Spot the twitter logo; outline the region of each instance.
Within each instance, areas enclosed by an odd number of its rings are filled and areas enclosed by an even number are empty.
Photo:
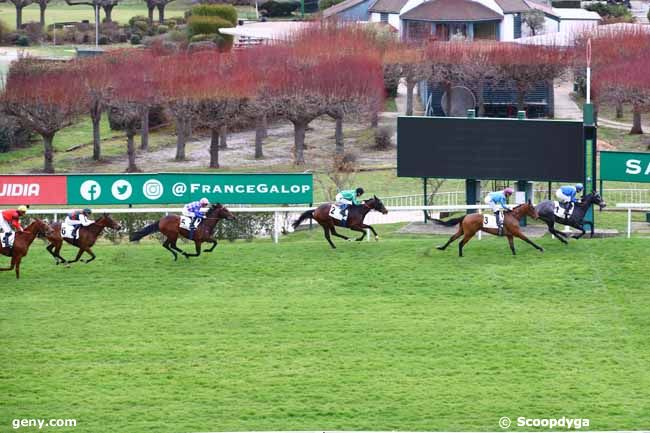
[[[131,197],[133,189],[129,181],[123,179],[119,179],[112,184],[111,191],[112,194],[115,199],[122,201],[129,199]]]

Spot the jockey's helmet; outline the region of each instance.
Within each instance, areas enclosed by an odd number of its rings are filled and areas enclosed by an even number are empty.
[[[18,212],[23,214],[27,212],[27,207],[24,205],[20,205],[22,206],[18,206],[17,210]]]
[[[89,208],[84,208],[82,212],[84,213],[82,214],[88,215],[92,214],[92,210]]]
[[[508,187],[503,190],[505,191],[503,191],[506,196],[508,196],[512,195],[514,191],[511,187]]]
[[[577,183],[575,186],[577,192],[581,192],[584,188],[584,185],[581,183]]]
[[[205,198],[201,198],[199,202],[202,206],[206,206],[209,205],[209,201],[208,199],[204,197]]]
[[[364,190],[364,189],[360,187],[356,189],[356,195],[359,196],[363,195],[365,191]]]

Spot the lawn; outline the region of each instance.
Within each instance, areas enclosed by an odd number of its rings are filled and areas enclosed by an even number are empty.
[[[565,247],[547,237],[539,241],[547,250],[543,255],[518,242],[520,255],[512,258],[503,239],[476,240],[466,248],[467,258],[457,259],[455,251],[424,253],[442,238],[398,236],[394,226],[382,227],[382,242],[342,243],[335,252],[327,247],[319,231],[289,235],[277,246],[268,241],[224,243],[211,255],[175,263],[155,241],[136,245],[97,245],[98,260],[90,265],[55,268],[39,240],[24,263],[22,279],[17,283],[9,272],[0,275],[4,283],[0,304],[1,424],[8,427],[15,418],[76,418],[75,432],[138,432],[316,430],[496,431],[501,416],[590,418],[589,430],[641,429],[650,427],[648,363],[650,359],[650,294],[647,289],[647,239],[584,240]]]

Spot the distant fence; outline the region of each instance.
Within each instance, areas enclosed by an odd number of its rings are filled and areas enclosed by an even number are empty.
[[[632,226],[632,213],[634,210],[639,211],[646,211],[650,212],[650,202],[645,203],[620,203],[616,204],[617,208],[627,209],[627,238],[631,238]]]

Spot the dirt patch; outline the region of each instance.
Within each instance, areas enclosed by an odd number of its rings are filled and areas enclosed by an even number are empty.
[[[597,142],[598,151],[599,150],[616,150],[617,148],[616,146],[608,142],[601,139],[600,138]]]

